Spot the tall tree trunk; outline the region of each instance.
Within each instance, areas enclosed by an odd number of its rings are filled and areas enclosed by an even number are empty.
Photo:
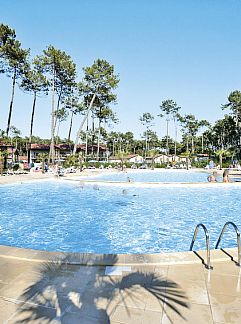
[[[86,135],[85,150],[85,163],[87,161],[88,151],[88,130],[89,132],[88,123],[88,117],[87,120],[86,131]]]
[[[32,109],[31,119],[30,126],[30,130],[29,141],[27,149],[28,155],[28,163],[32,162],[30,160],[30,153],[32,140],[33,126],[34,116],[35,112],[36,100],[36,92],[34,92],[34,97]]]
[[[145,162],[146,164],[147,152],[147,145],[148,141],[147,136],[148,129],[146,129],[146,133],[145,144]]]
[[[186,160],[186,169],[189,170],[189,157],[187,155]]]
[[[101,122],[99,117],[99,127],[98,132],[97,147],[97,161],[99,161],[99,157],[100,145],[100,130]]]
[[[92,147],[92,158],[94,157],[94,153],[95,137],[96,137],[95,134],[96,136],[95,131],[95,125],[94,114],[92,110],[92,117],[91,115],[92,119],[92,136],[91,141],[92,139],[91,143]]]
[[[220,169],[222,169],[222,163],[223,157],[221,153],[219,157],[220,163]]]
[[[70,143],[70,139],[72,128],[73,118],[74,112],[72,111],[71,117],[69,130],[68,139],[68,143]]]
[[[56,134],[56,144],[58,144],[58,139],[60,124],[60,120],[59,120]]]
[[[167,135],[166,144],[167,158],[167,163],[169,166],[169,119],[168,118],[166,119],[167,125]]]
[[[3,156],[0,151],[0,171],[2,176],[3,174],[3,163],[4,165],[3,160]]]
[[[167,148],[167,157],[169,154],[169,143],[168,139],[169,135],[169,119],[166,120],[167,124],[167,140],[166,144]]]
[[[60,102],[62,95],[62,88],[61,86],[60,92],[58,96],[58,98],[56,110],[55,112],[57,113],[59,110]],[[55,116],[54,121],[54,135],[55,133],[55,132],[57,124],[57,118],[58,120],[57,116]]]
[[[77,146],[80,135],[84,124],[88,117],[88,115],[91,109],[95,99],[96,95],[96,93],[94,93],[94,94],[88,108],[86,113],[81,123],[78,131],[76,137],[73,153],[74,155],[76,152]]]
[[[87,161],[88,149],[88,134],[86,131],[86,137],[85,150],[85,163]]]
[[[8,120],[7,124],[6,135],[8,137],[10,127],[11,119],[13,104],[15,90],[16,78],[16,67],[15,67],[13,76],[12,91],[11,100],[9,110]]]
[[[189,137],[187,136],[186,148],[186,152],[189,152]]]
[[[126,145],[125,152],[127,155],[129,147],[128,145],[128,141],[126,141]]]
[[[175,160],[176,162],[177,148],[177,129],[176,120],[174,120],[175,128],[175,141],[174,152]]]
[[[192,135],[191,142],[192,147],[191,150],[192,154],[194,154],[194,138]]]
[[[51,142],[49,156],[49,161],[50,163],[50,160],[53,165],[55,161],[54,160],[55,155],[54,148],[54,126],[55,122],[54,109],[54,102],[55,84],[55,69],[53,72],[52,89],[52,105],[51,128]]]
[[[31,120],[30,129],[29,144],[33,143],[32,142],[33,125],[33,124],[35,112],[36,100],[36,96],[37,98],[36,92],[34,92],[34,97],[32,109]]]

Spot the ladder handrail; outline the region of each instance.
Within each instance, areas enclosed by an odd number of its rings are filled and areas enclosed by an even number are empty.
[[[206,242],[207,258],[207,264],[205,265],[207,269],[212,269],[212,267],[210,263],[210,250],[209,235],[208,231],[205,225],[201,223],[199,223],[196,227],[194,232],[192,241],[190,246],[190,250],[191,252],[196,239],[198,233],[199,227],[202,227],[204,231],[206,238]]]
[[[238,260],[237,265],[240,266],[241,266],[241,252],[240,237],[240,233],[238,227],[233,222],[229,221],[224,224],[226,225],[224,225],[217,242],[215,248],[216,250],[218,247],[219,243],[220,243],[227,226],[230,225],[232,225],[235,230],[235,231],[237,235],[237,239],[238,255]]]

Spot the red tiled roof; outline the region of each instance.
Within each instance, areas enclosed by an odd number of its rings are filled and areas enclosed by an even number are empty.
[[[14,145],[2,142],[0,142],[0,147],[13,147]]]
[[[32,145],[31,143],[31,149],[40,150],[49,150],[50,146],[50,144],[37,144],[33,143]],[[73,144],[68,144],[63,143],[55,145],[55,148],[63,150],[73,150],[74,146]],[[77,149],[85,150],[86,145],[84,144],[78,144],[77,147]],[[107,146],[104,144],[100,144],[100,150],[106,150]],[[97,145],[93,145],[94,148],[97,149]],[[88,144],[88,148],[90,148],[93,146],[89,145]]]
[[[49,150],[50,146],[49,144],[31,144],[31,149],[36,149],[45,150]]]
[[[57,147],[60,149],[64,149],[68,150],[73,149],[73,144],[68,144],[62,143],[54,146]]]
[[[129,159],[133,158],[134,157],[138,156],[138,154],[130,154],[126,157]]]

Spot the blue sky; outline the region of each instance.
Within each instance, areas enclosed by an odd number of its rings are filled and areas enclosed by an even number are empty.
[[[158,116],[160,102],[166,99],[173,99],[181,108],[181,114],[193,113],[198,119],[206,119],[213,123],[225,114],[220,107],[227,102],[227,97],[230,92],[241,88],[241,44],[240,40],[241,30],[241,1],[237,0],[122,0],[40,0],[0,0],[0,22],[8,25],[16,30],[17,36],[24,48],[30,48],[32,57],[39,53],[50,44],[68,53],[77,65],[79,81],[82,76],[82,67],[91,65],[96,58],[105,59],[115,66],[115,71],[120,75],[120,82],[117,90],[118,104],[113,107],[120,121],[112,130],[121,131],[133,131],[137,138],[144,130],[139,120],[140,115],[148,111],[156,117],[154,129],[160,137],[165,135],[165,123]],[[12,125],[22,130],[22,135],[28,135],[32,100],[31,96],[17,89],[12,116]],[[46,138],[50,137],[50,123],[51,101],[50,96],[38,100],[33,134]],[[0,129],[6,129],[7,119],[11,90],[11,79],[0,75]],[[68,122],[61,126],[60,135],[67,138]],[[81,117],[77,117],[74,122],[73,140]]]

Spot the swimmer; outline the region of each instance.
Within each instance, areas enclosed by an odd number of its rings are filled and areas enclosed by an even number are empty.
[[[229,177],[229,170],[225,169],[227,170],[224,170],[223,175],[223,182],[228,183],[226,182],[231,182],[230,178]]]
[[[80,181],[79,187],[80,189],[84,189],[84,183],[81,183]]]
[[[215,171],[207,177],[207,180],[210,182],[217,182],[216,176],[217,178],[217,172]]]

